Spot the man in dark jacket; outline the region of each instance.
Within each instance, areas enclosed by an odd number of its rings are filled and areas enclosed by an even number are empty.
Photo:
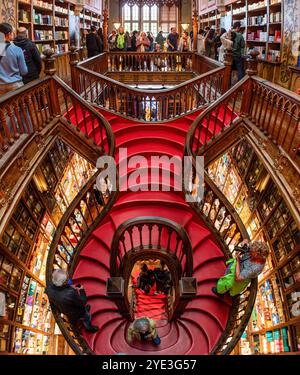
[[[14,44],[22,49],[27,67],[28,71],[27,75],[23,76],[23,83],[26,84],[33,80],[38,79],[42,68],[42,60],[39,52],[36,46],[32,41],[28,39],[27,34],[27,29],[23,27],[19,27],[17,31],[17,35],[14,40]]]
[[[89,33],[86,37],[86,45],[88,52],[88,58],[93,57],[101,53],[102,51],[102,47],[100,39],[97,33],[96,28],[95,26],[91,26],[90,32]]]
[[[59,313],[66,315],[72,324],[76,324],[76,322],[81,321],[87,331],[94,332],[98,331],[98,327],[91,324],[90,306],[86,305],[87,299],[85,291],[81,285],[77,286],[69,285],[68,280],[68,275],[66,271],[59,269],[53,272],[52,277],[52,283],[46,287],[45,292],[48,296],[52,309],[57,309]]]

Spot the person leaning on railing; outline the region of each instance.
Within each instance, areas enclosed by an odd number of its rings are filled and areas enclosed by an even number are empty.
[[[0,95],[10,92],[24,85],[23,84],[22,77],[28,73],[28,69],[27,67],[22,49],[18,47],[12,42],[14,37],[13,28],[10,24],[6,23],[0,23],[0,36],[3,38],[0,38]],[[4,41],[1,44],[1,39]]]
[[[212,292],[218,296],[222,297],[228,292],[231,296],[235,296],[243,292],[244,289],[248,286],[252,279],[257,278],[259,274],[263,271],[269,251],[268,247],[264,242],[258,241],[249,242],[245,239],[240,245],[235,248],[235,258],[229,259],[226,263],[228,267],[227,268],[224,276],[218,280],[216,286],[212,288]]]

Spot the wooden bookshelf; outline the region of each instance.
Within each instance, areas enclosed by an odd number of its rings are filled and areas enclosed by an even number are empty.
[[[75,20],[75,5],[67,1],[62,2],[58,0],[19,0],[17,3],[17,27],[26,27],[29,38],[35,42],[41,54],[46,47],[52,48],[58,56],[67,53],[71,44],[75,44],[76,37]],[[92,25],[100,28],[101,22],[101,14],[93,10],[84,7],[82,12],[84,19],[86,34]]]
[[[243,0],[239,1],[235,1],[226,6],[226,16],[227,20],[226,24],[232,26],[235,21],[240,21],[242,24],[242,30],[246,44],[246,53],[248,53],[250,49],[255,48],[260,51],[259,62],[280,63],[281,53],[282,22],[283,20],[282,5],[280,0]]]

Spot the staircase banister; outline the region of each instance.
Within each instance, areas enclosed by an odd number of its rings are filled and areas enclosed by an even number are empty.
[[[281,96],[291,100],[300,105],[300,95],[299,95],[294,92],[267,80],[264,79],[258,76],[252,76],[251,79],[261,85],[280,95]]]
[[[215,184],[209,176],[208,172],[206,170],[205,173],[205,181],[207,184],[217,197],[224,205],[230,214],[233,218],[238,227],[239,230],[242,235],[244,240],[249,239],[249,235],[240,217],[229,201],[226,197]]]
[[[189,156],[193,156],[192,149],[192,144],[196,129],[203,119],[212,112],[221,104],[231,97],[234,93],[240,89],[251,79],[249,76],[245,76],[242,80],[240,80],[237,84],[230,88],[227,92],[217,99],[204,110],[197,118],[190,127],[187,134],[186,138],[185,147],[185,154]]]
[[[11,91],[0,96],[0,107],[4,103],[13,98],[17,96],[21,96],[23,94],[27,92],[29,92],[34,88],[40,86],[44,83],[48,82],[53,78],[49,76],[45,76],[44,78],[40,79],[36,79],[27,84],[20,87],[15,90]]]
[[[84,66],[88,64],[92,63],[98,60],[99,60],[104,57],[107,56],[108,53],[107,52],[103,52],[103,53],[97,55],[81,61],[76,65],[79,66]]]
[[[85,184],[80,191],[73,200],[63,215],[55,232],[53,239],[51,243],[49,252],[47,260],[46,273],[46,282],[47,284],[51,282],[52,271],[53,271],[52,267],[58,243],[66,225],[69,220],[71,215],[75,210],[77,208],[78,204],[82,199],[88,191],[96,182],[97,177],[100,172],[99,169]]]
[[[200,54],[197,52],[195,53],[194,54],[194,55],[201,58],[201,59],[206,60],[213,65],[219,67],[224,67],[224,64],[221,62],[209,57],[202,54]]]
[[[151,216],[144,216],[130,219],[119,225],[115,232],[111,245],[110,266],[111,273],[115,268],[115,260],[119,251],[119,243],[120,239],[126,230],[127,230],[131,227],[135,227],[139,225],[145,225],[149,224],[158,225],[160,224],[172,228],[179,235],[182,240],[184,245],[183,250],[186,256],[186,272],[187,276],[191,276],[193,272],[193,260],[192,247],[187,233],[184,228],[171,220],[159,217]],[[110,276],[116,276],[112,272]]]
[[[62,80],[57,76],[54,76],[53,78],[57,84],[84,107],[98,119],[100,123],[102,123],[105,129],[107,134],[107,138],[109,146],[109,151],[108,155],[112,156],[113,154],[114,156],[115,148],[115,139],[114,134],[110,125],[108,121],[91,105],[86,101],[78,94],[73,90]]]
[[[149,95],[149,96],[153,95],[170,94],[179,92],[183,87],[190,86],[204,79],[222,71],[226,68],[223,65],[212,70],[197,76],[188,80],[177,85],[173,88],[164,89],[163,92],[161,89],[155,90],[151,90],[139,89],[131,87],[121,82],[115,80],[109,77],[97,72],[92,71],[84,67],[76,65],[78,66],[76,68],[92,76],[97,77],[115,86],[121,87],[125,90],[135,93],[137,95],[145,95],[143,96]]]

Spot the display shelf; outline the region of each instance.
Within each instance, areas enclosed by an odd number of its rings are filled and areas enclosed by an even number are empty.
[[[61,56],[68,52],[70,45],[76,43],[75,16],[74,11],[75,5],[68,1],[61,2],[60,0],[29,0],[25,2],[21,1],[17,1],[18,26],[22,26],[28,28],[28,37],[34,42],[36,42],[38,50],[42,55],[43,48],[40,46],[44,46],[46,39],[35,37],[35,31],[52,30],[54,36],[54,32],[63,30],[69,33],[67,37],[62,41],[57,38],[52,37],[47,39],[49,42],[49,47],[54,49],[56,56]],[[85,22],[89,25],[88,29],[90,29],[90,25],[100,26],[100,13],[86,11],[85,6],[82,12],[87,15],[85,17]],[[99,22],[95,22],[98,16]],[[65,46],[63,46],[63,42],[67,42]],[[78,40],[82,39],[78,36]]]
[[[272,0],[267,0],[263,1],[259,0],[249,0],[247,1],[243,0],[238,3],[235,2],[226,6],[226,24],[232,23],[238,20],[242,22],[242,29],[246,43],[246,53],[249,53],[251,49],[255,48],[260,54],[260,61],[262,64],[266,63],[273,62],[279,65],[281,57],[281,40],[283,16],[281,2],[273,4]],[[265,33],[264,37],[257,40],[248,37],[248,34],[255,34],[256,30]],[[243,24],[243,20],[247,20],[244,26]],[[239,12],[244,9],[246,13]],[[263,42],[265,48],[261,48]],[[257,42],[257,47],[253,44]],[[274,64],[274,69],[277,67]]]

